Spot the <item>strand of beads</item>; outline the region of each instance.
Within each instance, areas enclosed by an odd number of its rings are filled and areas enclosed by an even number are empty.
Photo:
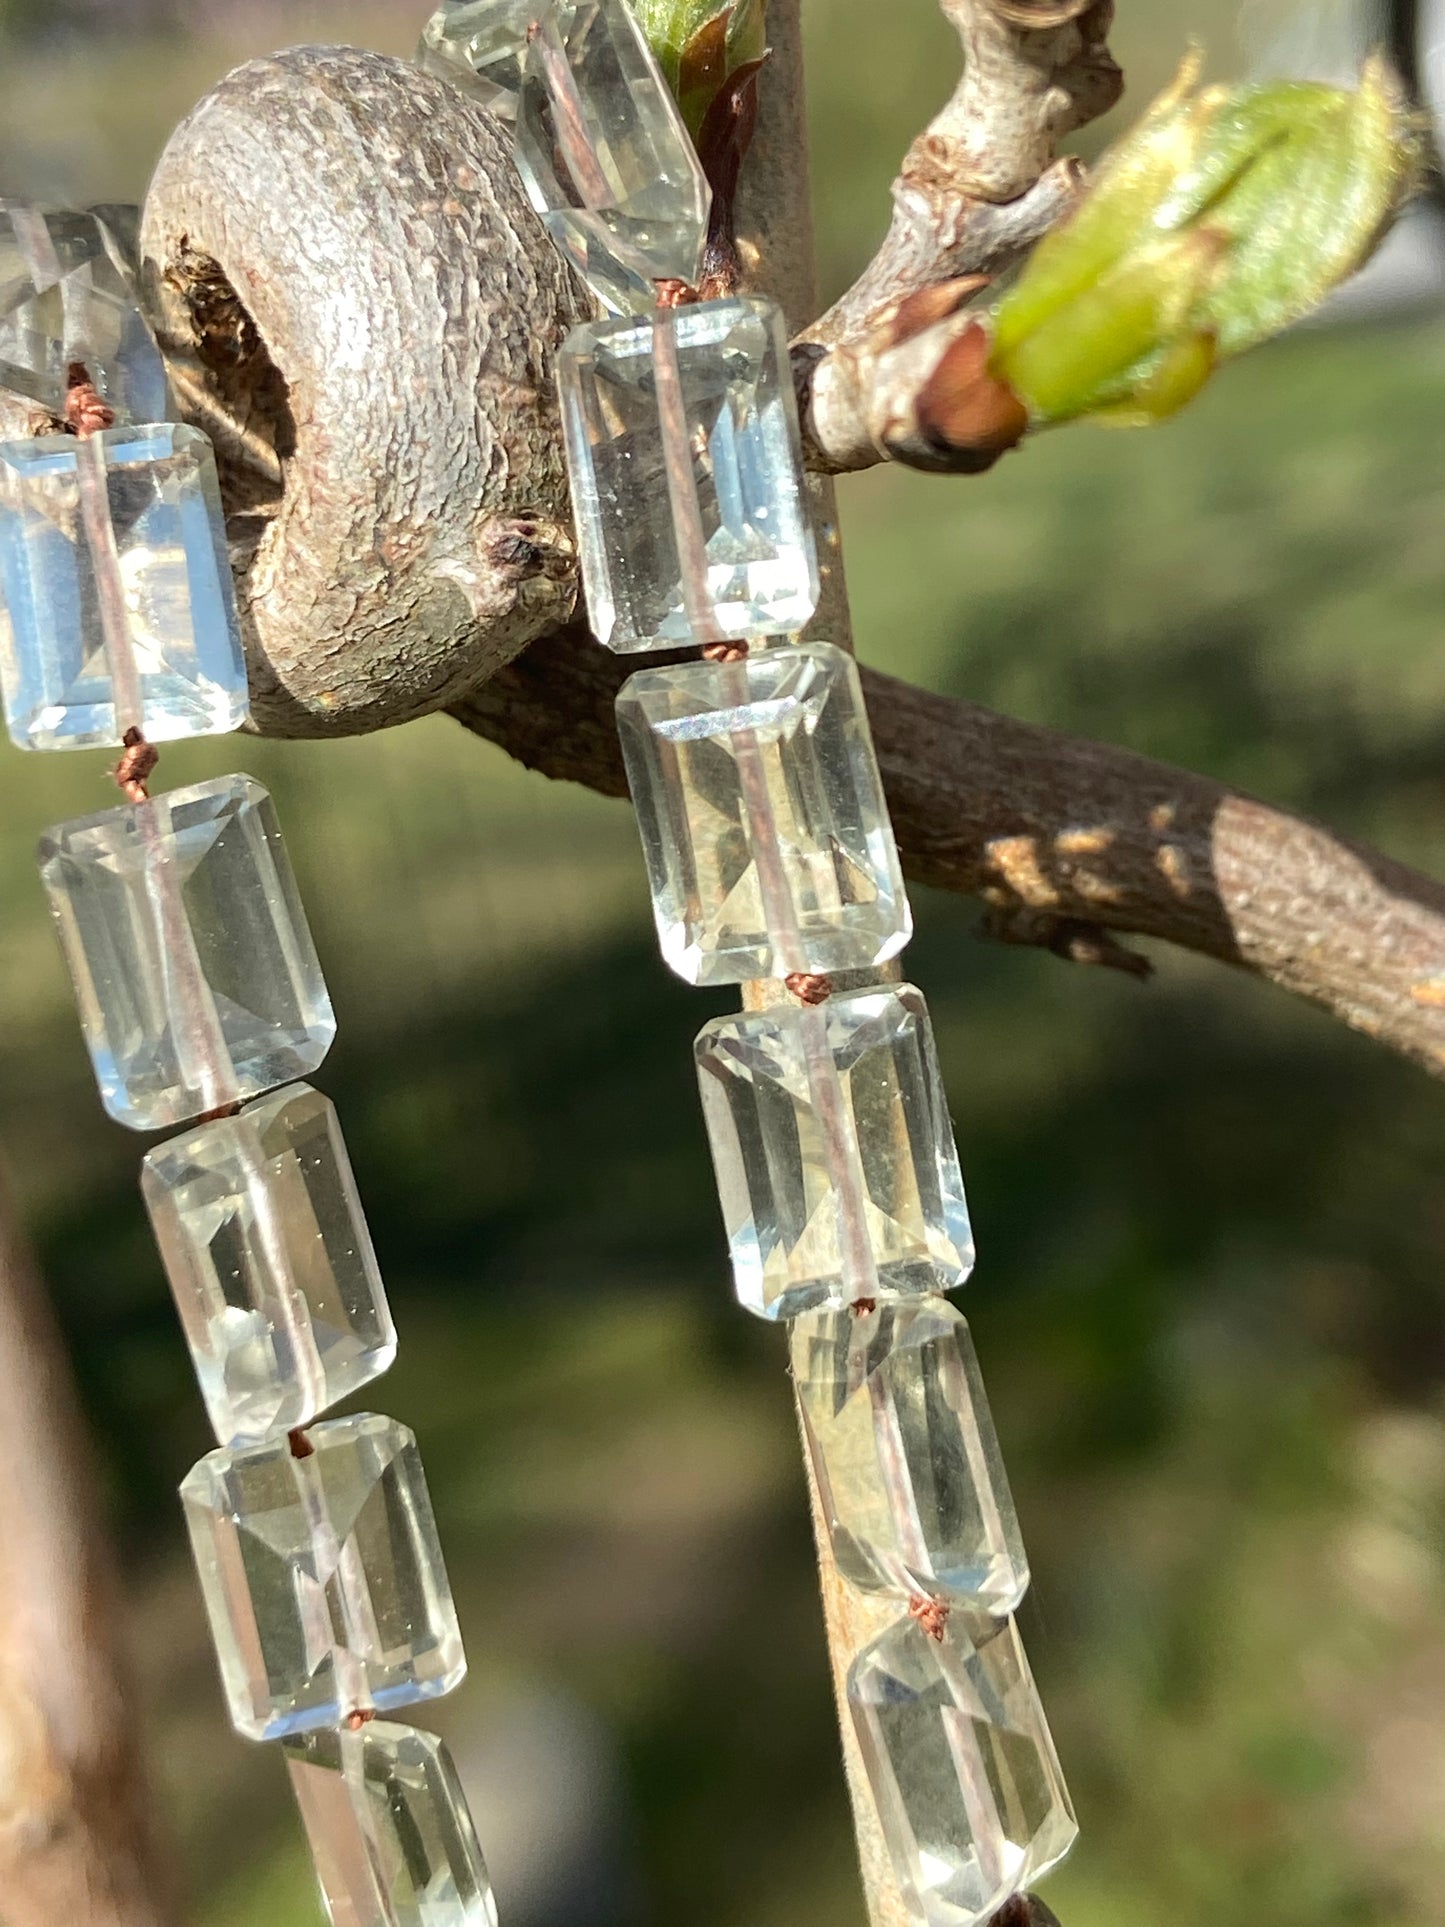
[[[968,1213],[927,1011],[916,989],[876,980],[912,934],[910,915],[853,661],[826,642],[796,640],[819,600],[785,330],[775,304],[749,296],[697,302],[692,293],[707,227],[708,192],[686,130],[627,0],[447,0],[425,28],[419,57],[516,123],[516,159],[535,207],[612,317],[576,330],[560,354],[559,381],[587,602],[598,639],[620,653],[703,647],[704,660],[636,672],[619,694],[618,719],[665,961],[691,984],[748,984],[750,1009],[704,1028],[696,1056],[739,1299],[761,1317],[788,1320],[797,1393],[838,1566],[848,1583],[896,1604],[894,1621],[851,1662],[847,1696],[899,1885],[911,1912],[932,1927],[976,1927],[1054,1865],[1074,1842],[1075,1821],[1012,1615],[1029,1575],[967,1324],[944,1298],[973,1268]],[[864,986],[835,993],[832,979],[847,974]]]
[[[162,364],[140,315],[123,238],[103,219],[0,202],[0,385],[38,408],[36,436],[0,445],[0,676],[11,737],[23,748],[120,747],[125,806],[57,826],[41,840],[41,867],[106,1111],[135,1130],[189,1126],[145,1155],[142,1187],[219,1446],[191,1471],[181,1490],[231,1718],[246,1737],[282,1740],[330,1915],[338,1927],[495,1927],[494,1908],[471,1820],[446,1751],[433,1735],[375,1717],[449,1692],[466,1672],[460,1637],[415,1438],[389,1417],[322,1415],[385,1372],[396,1354],[393,1324],[333,1106],[301,1080],[319,1068],[335,1034],[334,1016],[268,794],[240,774],[149,797],[155,740],[224,733],[247,719],[246,683],[211,447],[195,430],[158,420],[169,407]]]

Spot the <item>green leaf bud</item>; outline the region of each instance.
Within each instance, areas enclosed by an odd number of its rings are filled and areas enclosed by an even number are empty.
[[[1038,426],[1088,415],[1126,422],[1160,421],[1190,400],[1219,362],[1263,341],[1306,314],[1364,263],[1417,183],[1421,141],[1395,74],[1381,57],[1370,59],[1356,91],[1299,81],[1200,89],[1196,54],[1133,131],[1106,156],[1091,187],[1074,213],[1040,244],[994,315],[990,371],[1015,389]]]

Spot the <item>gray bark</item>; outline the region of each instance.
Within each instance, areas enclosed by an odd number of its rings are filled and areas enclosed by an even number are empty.
[[[526,204],[501,131],[454,88],[402,62],[354,50],[307,48],[248,63],[219,84],[173,135],[152,182],[141,236],[146,287],[186,413],[216,440],[229,507],[258,728],[290,736],[363,733],[440,708],[571,614],[577,601],[575,557],[555,398],[555,349],[591,307]]]

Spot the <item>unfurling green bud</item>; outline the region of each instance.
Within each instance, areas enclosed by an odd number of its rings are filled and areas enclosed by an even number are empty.
[[[696,138],[710,108],[731,79],[761,60],[765,52],[765,0],[633,0],[634,10],[677,97],[690,130]]]
[[[1092,415],[1133,424],[1163,420],[1193,398],[1219,362],[1259,343],[1309,312],[1366,260],[1417,183],[1421,142],[1399,83],[1383,57],[1367,63],[1358,91],[1294,82],[1199,89],[1197,54],[1134,130],[1107,155],[1080,206],[1037,249],[995,313],[990,372],[1013,386],[1037,426]]]

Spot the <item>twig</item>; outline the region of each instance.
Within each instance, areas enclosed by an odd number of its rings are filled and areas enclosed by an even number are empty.
[[[1113,107],[1124,81],[1107,48],[1114,0],[939,0],[964,45],[964,71],[951,101],[910,148],[894,186],[894,217],[885,241],[857,283],[800,338],[794,360],[812,465],[831,473],[893,459],[913,466],[977,471],[1001,452],[1000,402],[988,383],[981,390],[982,423],[957,406],[920,424],[920,400],[930,388],[958,394],[977,378],[967,317],[957,317],[957,298],[927,326],[898,330],[899,311],[916,296],[948,286],[970,292],[1017,261],[1074,204],[1083,176],[1078,162],[1054,160],[1060,139]]]
[[[1154,938],[1244,969],[1299,996],[1439,1075],[1445,1075],[1445,886],[1358,842],[1212,780],[1128,752],[1010,719],[864,669],[864,685],[905,870],[914,880],[985,899],[1012,941],[1034,942],[1083,960],[1115,963],[1105,932]],[[459,719],[530,766],[614,796],[626,793],[613,719],[614,693],[628,670],[575,630],[537,645],[454,709]]]
[[[893,190],[894,218],[882,246],[859,280],[807,333],[826,347],[864,334],[878,314],[908,294],[963,275],[997,272],[1052,228],[1078,186],[1077,164],[1054,164],[1058,144],[1066,135],[1108,111],[1123,93],[1123,75],[1107,50],[1114,0],[1063,0],[1031,6],[1008,0],[939,0],[963,42],[964,70],[952,99],[909,148]]]

